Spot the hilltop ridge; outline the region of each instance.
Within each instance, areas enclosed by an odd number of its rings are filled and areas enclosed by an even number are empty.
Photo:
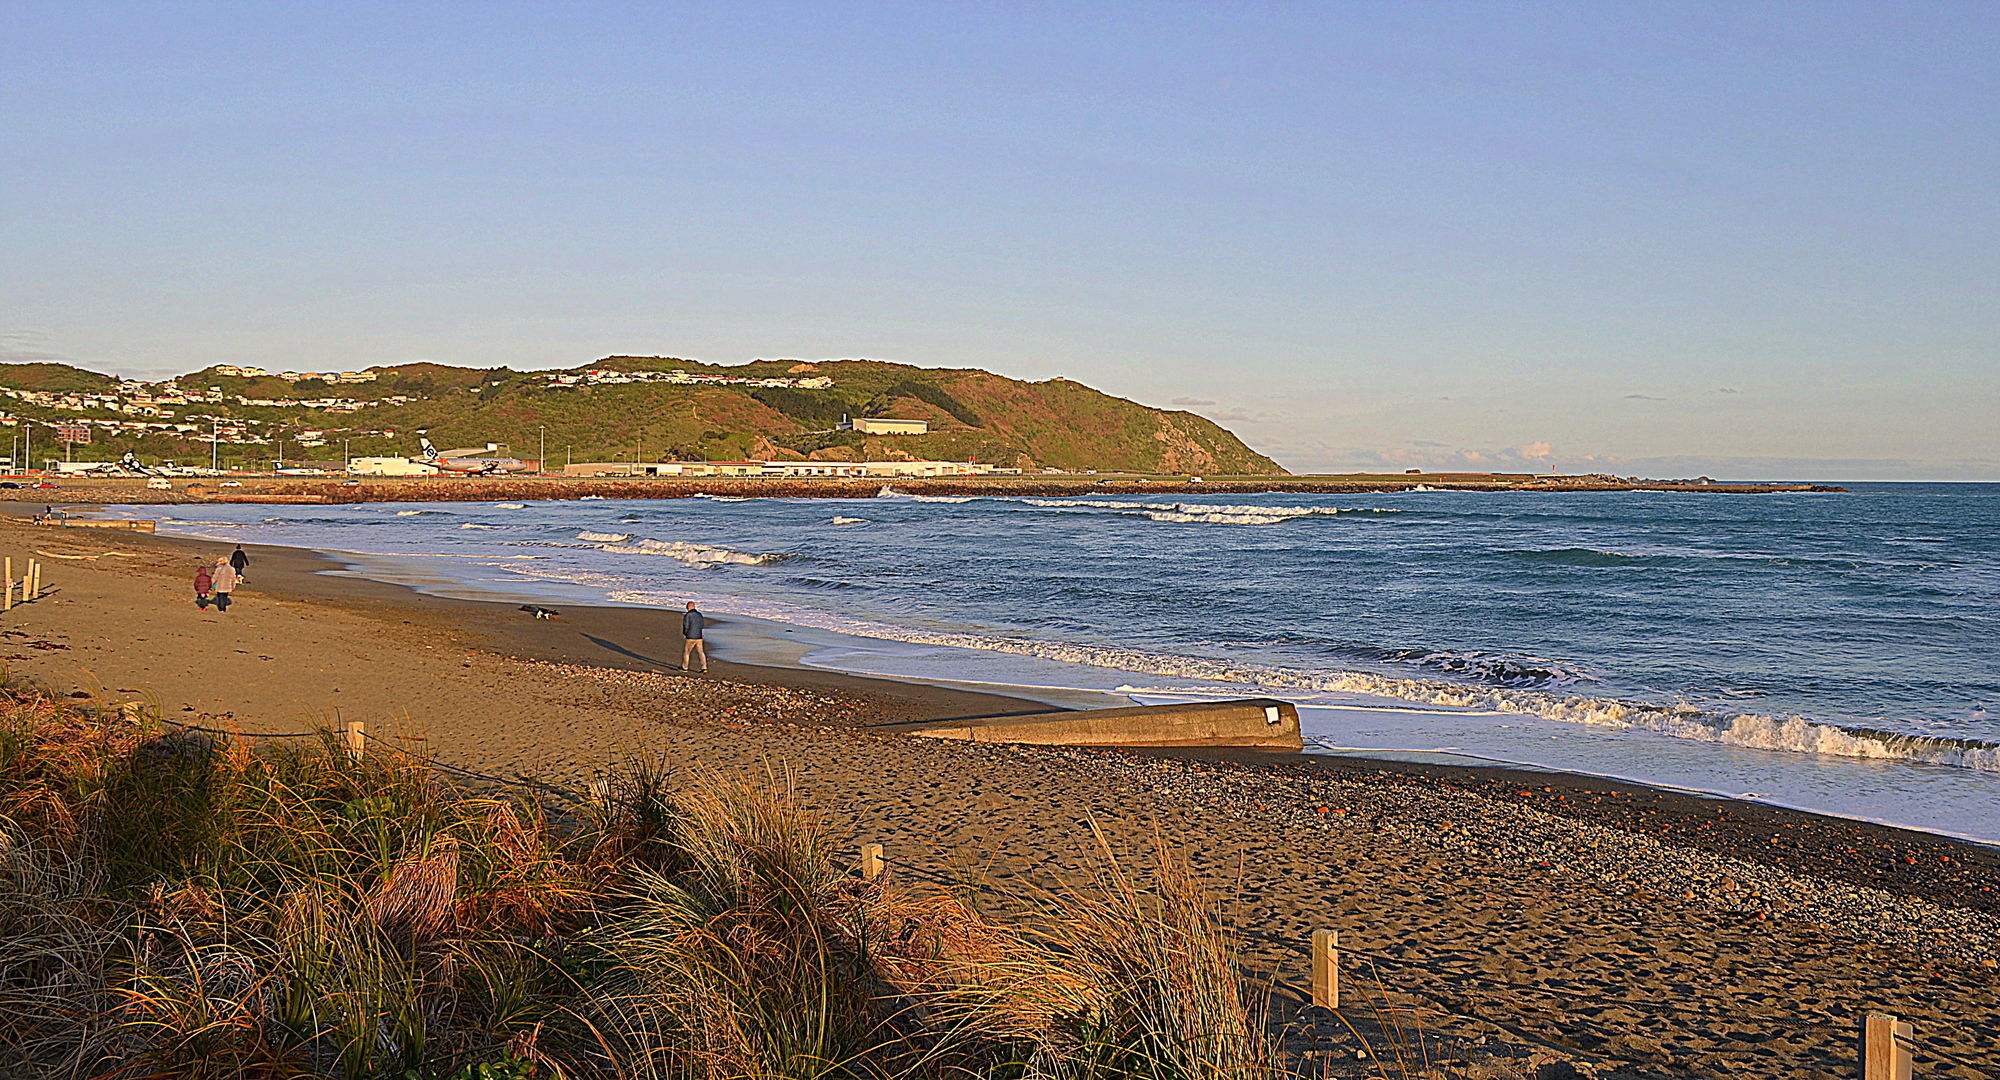
[[[977,369],[930,368],[873,360],[759,360],[727,366],[665,356],[617,355],[562,370],[521,371],[421,363],[343,372],[267,372],[220,364],[161,382],[143,384],[58,363],[0,364],[0,419],[91,426],[91,446],[77,448],[77,457],[108,460],[129,449],[152,458],[206,459],[215,437],[225,466],[268,461],[285,444],[290,458],[327,456],[324,447],[357,455],[409,453],[419,429],[443,445],[507,444],[520,457],[536,457],[545,441],[552,464],[566,460],[970,460],[1028,469],[1279,475],[1286,471],[1218,424],[1190,412],[1153,408],[1062,378],[1029,383]],[[878,435],[839,429],[842,418],[860,416],[926,421],[929,431],[919,435]]]

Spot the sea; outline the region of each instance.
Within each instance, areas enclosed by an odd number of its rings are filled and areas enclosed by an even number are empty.
[[[858,673],[990,689],[1051,701],[1126,704],[1269,695],[1297,702],[1312,752],[1460,763],[1493,762],[1608,776],[2000,843],[2000,484],[1851,484],[1847,493],[1485,492],[1414,490],[1343,495],[1110,494],[1069,498],[931,496],[884,488],[876,498],[608,500],[277,506],[121,507],[112,514],[160,518],[161,531],[224,542],[288,545],[334,553],[346,570],[445,595],[565,604],[610,603],[677,609],[690,598],[725,622],[712,639],[718,656],[760,657],[779,639],[797,662]]]

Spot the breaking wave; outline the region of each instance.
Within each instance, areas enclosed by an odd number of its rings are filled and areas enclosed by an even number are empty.
[[[1298,518],[1347,514],[1385,514],[1399,512],[1394,510],[1293,506],[1230,505],[1199,503],[1168,503],[1115,500],[1025,498],[1018,501],[1024,505],[1053,509],[1091,509],[1108,510],[1161,522],[1254,525],[1276,524]]]
[[[1689,705],[1655,705],[1532,689],[1484,687],[1350,671],[1331,671],[1170,655],[1125,648],[928,631],[825,620],[825,629],[916,644],[983,650],[1210,683],[1284,691],[1367,694],[1456,710],[1533,715],[1548,720],[1611,729],[1640,731],[1669,737],[1758,750],[1927,763],[2000,774],[2000,743],[1899,733],[1820,722],[1800,717],[1717,713]],[[809,616],[805,621],[818,625],[823,621]]]
[[[1532,657],[1477,650],[1451,651],[1406,649],[1388,652],[1381,657],[1388,662],[1409,664],[1503,687],[1518,688],[1562,686],[1598,681],[1595,675],[1575,666]]]
[[[495,530],[502,529],[503,526],[492,525],[476,523],[463,523],[457,527],[462,530]]]
[[[749,553],[722,547],[684,542],[664,541],[647,538],[634,543],[603,543],[600,549],[611,553],[668,557],[692,566],[703,567],[726,565],[770,565],[790,559],[792,555],[781,553]]]
[[[594,532],[586,530],[576,534],[576,539],[596,543],[623,543],[632,539],[631,534]]]
[[[867,519],[858,517],[840,516],[835,516],[831,519],[830,524],[837,525],[849,525],[866,523]]]
[[[946,496],[918,494],[901,492],[891,486],[883,486],[877,493],[876,498],[893,499],[906,499],[923,503],[960,504],[974,501],[977,496]]]

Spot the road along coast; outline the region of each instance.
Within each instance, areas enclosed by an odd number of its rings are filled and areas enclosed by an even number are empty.
[[[48,596],[9,613],[0,634],[9,677],[53,693],[145,702],[168,719],[273,732],[359,719],[377,736],[484,775],[582,786],[613,757],[661,757],[684,783],[706,771],[786,782],[853,843],[883,843],[896,873],[974,879],[1006,892],[1086,878],[1100,833],[1117,852],[1135,855],[1161,836],[1186,853],[1242,931],[1253,969],[1302,981],[1311,930],[1339,929],[1358,993],[1390,991],[1422,1027],[1494,1053],[1555,1053],[1598,1075],[1835,1075],[1851,1068],[1851,1031],[1868,1010],[1893,1013],[1960,1059],[1999,1061],[2000,858],[1984,846],[1778,809],[1551,773],[1280,755],[1021,747],[907,738],[871,728],[1048,708],[1040,702],[730,658],[729,613],[719,611],[713,674],[681,675],[677,618],[652,608],[562,607],[560,620],[534,620],[513,603],[446,600],[349,575],[313,552],[252,547],[248,582],[227,615],[194,609],[189,584],[196,559],[226,555],[228,546],[147,535],[45,529],[0,518],[0,552],[43,560]],[[1922,1076],[1977,1076],[1938,1060]]]

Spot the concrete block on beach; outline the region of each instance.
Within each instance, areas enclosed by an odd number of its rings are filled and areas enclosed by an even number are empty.
[[[894,729],[922,737],[994,743],[1083,746],[1178,747],[1226,747],[1297,751],[1303,748],[1296,706],[1273,699],[1239,699],[1215,702],[1070,711],[939,721],[904,726]]]

